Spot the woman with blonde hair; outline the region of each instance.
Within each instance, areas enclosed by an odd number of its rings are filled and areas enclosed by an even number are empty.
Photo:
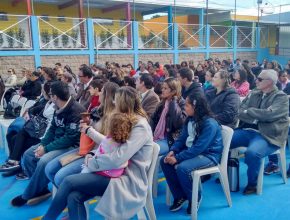
[[[56,219],[65,207],[68,207],[69,219],[73,220],[78,219],[86,219],[87,215],[84,202],[96,196],[103,196],[95,209],[106,219],[129,219],[135,215],[145,204],[147,195],[148,183],[147,173],[152,160],[153,146],[153,140],[151,128],[146,118],[146,114],[142,108],[141,104],[137,91],[131,87],[121,87],[116,94],[116,112],[124,113],[136,118],[136,123],[134,124],[128,140],[111,153],[100,155],[96,158],[89,154],[86,156],[85,163],[92,171],[96,172],[106,170],[123,168],[121,167],[126,161],[130,161],[129,166],[125,168],[123,175],[117,178],[112,178],[91,173],[85,173],[77,174],[66,177],[60,186],[47,212],[42,220]],[[99,143],[106,137],[86,124],[81,124],[81,132],[85,132],[99,144]]]
[[[99,132],[104,135],[107,135],[108,131],[109,118],[113,111],[115,107],[114,101],[115,95],[119,87],[116,83],[108,82],[104,84],[104,85],[100,95],[100,100],[101,104],[99,107],[95,108],[91,111],[90,118],[91,118],[90,125],[93,129]],[[79,149],[75,149],[57,157],[48,163],[45,169],[46,177],[57,187],[59,187],[64,178],[70,175],[82,172],[81,171],[81,166],[84,161],[84,157],[79,158],[68,164],[63,167],[59,160],[65,156],[79,152]],[[94,148],[98,147],[97,143]]]
[[[185,105],[185,101],[181,95],[181,86],[179,81],[173,78],[168,78],[163,82],[162,89],[161,100],[151,118],[151,125],[154,136],[154,141],[160,145],[160,155],[166,154],[170,149],[178,135],[182,127],[186,117],[185,108],[184,110]]]

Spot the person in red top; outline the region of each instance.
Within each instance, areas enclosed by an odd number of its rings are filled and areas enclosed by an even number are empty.
[[[245,70],[241,69],[240,69],[236,71],[234,75],[234,80],[231,84],[231,87],[235,88],[240,97],[244,97],[248,95],[249,91],[250,84],[248,83],[247,78],[247,74]]]
[[[154,66],[155,66],[157,75],[160,77],[163,77],[164,75],[163,67],[160,63],[159,65],[159,62],[156,62]]]
[[[88,112],[91,112],[91,110],[100,105],[100,101],[99,96],[102,89],[104,83],[103,80],[99,79],[96,79],[92,81],[89,86],[89,91],[91,96],[91,100],[90,104],[88,108]]]
[[[132,64],[128,64],[127,67],[128,68],[130,72],[129,71],[130,77],[131,77],[135,75],[136,74],[136,70],[135,72],[133,65],[132,67]]]

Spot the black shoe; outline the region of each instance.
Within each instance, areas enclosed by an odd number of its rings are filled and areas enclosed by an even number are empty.
[[[30,178],[23,172],[19,172],[21,173],[16,174],[16,179],[19,180],[26,180]]]
[[[211,174],[207,174],[209,175],[205,175],[201,177],[201,182],[203,183],[211,179]]]
[[[19,173],[20,172],[22,171],[19,170],[11,170],[13,171],[9,171],[2,173],[2,177],[8,177],[13,176]]]
[[[251,186],[247,185],[243,192],[243,196],[244,195],[256,194],[257,190],[256,186]]]
[[[24,199],[23,200],[22,195],[20,195],[11,200],[11,205],[17,207],[19,207],[25,205],[27,202],[28,201]]]
[[[40,203],[46,200],[52,196],[52,193],[47,189],[45,189],[45,190],[38,194],[34,198],[30,199],[27,201],[27,205],[35,205]]]
[[[173,205],[170,206],[169,210],[173,212],[177,211],[182,208],[183,203],[187,200],[183,198],[179,199],[174,199]]]
[[[290,169],[288,167],[287,174],[287,178],[290,178]]]
[[[15,170],[19,170],[21,168],[19,163],[16,163],[8,160],[6,163],[0,166],[0,172],[3,172]]]

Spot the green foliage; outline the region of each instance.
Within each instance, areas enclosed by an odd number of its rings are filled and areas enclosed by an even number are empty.
[[[22,48],[24,47],[25,39],[26,41],[25,36],[26,38],[25,33],[25,31],[21,28],[20,28],[15,32],[15,36],[18,41],[19,41],[21,42],[17,42],[19,47]]]
[[[72,30],[70,34],[69,34],[74,40],[73,41],[73,45],[75,49],[77,47],[78,39],[79,32],[76,30]]]
[[[68,45],[69,41],[69,37],[65,34],[63,34],[62,37],[62,43],[64,48],[66,48]]]
[[[40,35],[41,35],[41,40],[43,44],[44,45],[48,44],[50,40],[50,35],[48,31],[49,30],[43,30]]]
[[[107,31],[106,36],[107,39],[111,48],[113,40],[112,33],[109,31],[111,30]]]
[[[8,46],[9,48],[13,48],[14,46],[15,38],[14,40],[16,31],[12,29],[11,29],[5,33],[10,36],[6,36],[7,42],[8,42]]]
[[[3,35],[4,34],[0,34],[0,48],[2,46],[4,42]]]
[[[55,28],[52,33],[52,36],[54,40],[53,39],[53,43],[55,47],[59,47],[59,36],[58,38],[59,34],[58,32]]]

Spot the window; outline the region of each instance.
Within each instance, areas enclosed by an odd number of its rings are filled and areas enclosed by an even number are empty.
[[[45,21],[49,21],[49,18],[47,14],[43,14],[42,16],[41,14],[41,19]]]
[[[66,20],[64,16],[58,16],[58,22],[65,22]]]
[[[8,17],[6,12],[0,12],[0,21],[8,21]]]

